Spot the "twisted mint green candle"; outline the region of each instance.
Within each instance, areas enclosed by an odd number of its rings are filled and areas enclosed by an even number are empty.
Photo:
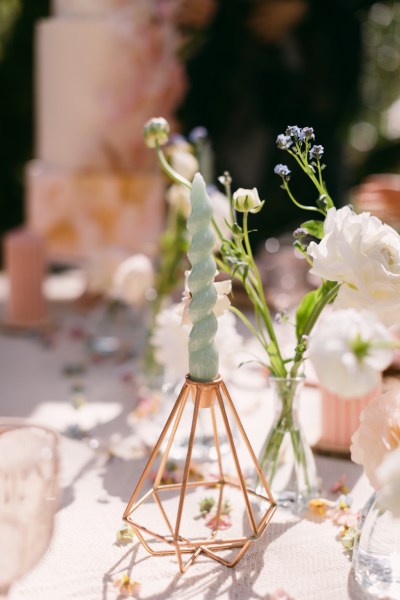
[[[191,191],[191,213],[187,222],[187,227],[192,238],[188,253],[192,269],[188,279],[188,286],[191,293],[191,300],[189,306],[189,313],[193,326],[189,338],[189,374],[191,379],[195,381],[212,381],[218,374],[218,367],[219,363],[218,354],[214,341],[218,326],[213,310],[218,296],[213,282],[216,271],[216,265],[212,252],[215,241],[215,237],[211,224],[213,215],[212,204],[206,190],[206,185],[202,176],[198,172],[194,178]]]

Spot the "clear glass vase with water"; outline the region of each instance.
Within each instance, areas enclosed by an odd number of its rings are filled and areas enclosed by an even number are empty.
[[[353,565],[355,578],[359,585],[368,593],[378,598],[393,599],[400,599],[400,517],[394,517],[391,512],[382,508],[374,495],[367,504],[361,516],[359,525],[360,534],[353,551]]]

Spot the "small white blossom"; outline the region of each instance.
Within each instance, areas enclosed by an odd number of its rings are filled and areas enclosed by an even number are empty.
[[[351,398],[363,396],[377,387],[381,378],[381,373],[391,362],[393,353],[390,347],[391,339],[390,334],[382,324],[377,321],[373,314],[366,311],[359,312],[353,309],[332,312],[325,320],[319,323],[310,337],[309,346],[309,356],[321,384],[331,392],[345,398]]]
[[[256,213],[260,211],[263,204],[259,197],[257,188],[249,189],[240,188],[234,192],[233,197],[233,203],[236,210],[240,212],[249,212]]]

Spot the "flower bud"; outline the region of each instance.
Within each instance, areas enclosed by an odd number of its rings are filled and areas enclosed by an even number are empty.
[[[279,164],[274,167],[274,173],[282,177],[283,180],[289,181],[291,172],[289,168],[285,165],[281,164]]]
[[[290,136],[289,135],[279,134],[277,138],[276,142],[279,149],[285,150],[289,149],[292,144],[292,140]]]
[[[260,199],[258,192],[256,188],[250,189],[239,188],[233,195],[233,203],[236,210],[240,212],[248,212],[257,213],[262,208],[263,204]]]
[[[218,176],[218,181],[223,185],[226,187],[226,186],[230,186],[232,182],[232,178],[229,172],[230,171],[224,171],[223,175],[219,177]]]
[[[154,148],[158,145],[159,146],[165,145],[168,141],[170,131],[168,122],[162,116],[157,118],[153,118],[146,122],[144,126],[144,137],[147,147]]]

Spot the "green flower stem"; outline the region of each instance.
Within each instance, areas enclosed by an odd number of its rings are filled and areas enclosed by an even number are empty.
[[[308,163],[307,157],[308,151],[308,146],[306,146],[306,150],[304,156],[300,149],[296,143],[297,153],[296,153],[288,149],[288,153],[295,159],[302,169],[310,178],[314,184],[318,191],[320,195],[325,195],[328,201],[329,206],[333,208],[334,204],[328,193],[322,180],[322,176],[320,164],[318,159],[319,179],[316,178],[314,173],[310,167]],[[322,213],[326,216],[326,211]]]
[[[309,206],[303,205],[296,200],[291,191],[286,180],[286,179],[283,178],[283,184],[285,189],[293,203],[299,208],[306,211],[311,211],[318,212],[324,215],[325,216],[326,215],[325,211],[314,206]]]
[[[289,387],[286,394],[280,394],[280,399],[282,403],[281,411],[275,426],[271,429],[269,438],[267,441],[260,460],[261,465],[268,468],[268,480],[270,485],[272,485],[278,466],[278,459],[280,448],[284,438],[284,434],[289,431],[291,434],[294,428],[292,407],[293,393]],[[295,454],[296,458],[297,460],[297,454]]]
[[[243,216],[243,229],[245,246],[249,260],[250,261],[253,266],[254,264],[254,260],[252,251],[249,239],[248,228],[248,212],[246,211]]]
[[[192,185],[189,181],[174,170],[167,161],[163,152],[158,144],[156,144],[155,149],[157,156],[163,171],[170,178],[177,183],[184,185],[190,189],[191,189]]]
[[[293,448],[296,459],[296,469],[301,468],[305,483],[308,494],[311,492],[311,487],[308,474],[307,465],[303,442],[299,429],[291,428],[290,432]]]
[[[303,331],[303,335],[309,335],[324,307],[332,301],[336,296],[342,284],[337,283],[315,306],[308,319],[306,323]]]
[[[253,275],[255,279],[255,285],[254,294],[249,290],[249,296],[255,309],[257,319],[257,315],[259,315],[263,321],[270,340],[274,343],[276,354],[277,354],[276,359],[278,363],[278,372],[275,372],[276,366],[275,364],[274,375],[286,377],[287,373],[283,359],[280,352],[278,343],[271,318],[270,312],[266,303],[263,285],[260,274],[254,261],[248,234],[248,212],[245,212],[243,216],[243,230],[244,242],[250,267],[250,271]]]
[[[265,351],[268,352],[266,344],[263,338],[259,332],[257,331],[249,320],[240,310],[235,307],[231,305],[229,310],[238,316],[238,317],[250,331],[252,333],[262,346]]]
[[[233,204],[232,197],[231,185],[230,181],[226,178],[224,183],[225,193],[228,199],[229,203],[230,211],[231,223],[235,223],[236,221],[236,212]]]
[[[321,166],[319,158],[317,161],[318,177],[320,185],[325,191],[324,192],[326,195],[326,192],[324,184],[322,178],[322,173]],[[332,204],[333,206],[333,203]]]
[[[288,381],[277,387],[276,391],[281,402],[281,408],[278,419],[271,430],[268,438],[260,456],[260,463],[266,474],[269,484],[272,485],[279,466],[279,456],[282,443],[286,434],[290,435],[295,461],[295,470],[304,480],[308,495],[311,493],[311,484],[308,473],[307,460],[301,433],[294,421],[293,408],[293,402],[296,392],[298,381]]]
[[[275,428],[273,428],[264,453],[262,458],[265,460],[265,464],[271,464],[270,468],[268,480],[269,485],[272,485],[277,470],[278,464],[278,458],[279,452],[284,436],[284,431],[278,426]]]
[[[212,219],[212,225],[220,241],[222,242],[224,241],[224,237],[214,217]]]

